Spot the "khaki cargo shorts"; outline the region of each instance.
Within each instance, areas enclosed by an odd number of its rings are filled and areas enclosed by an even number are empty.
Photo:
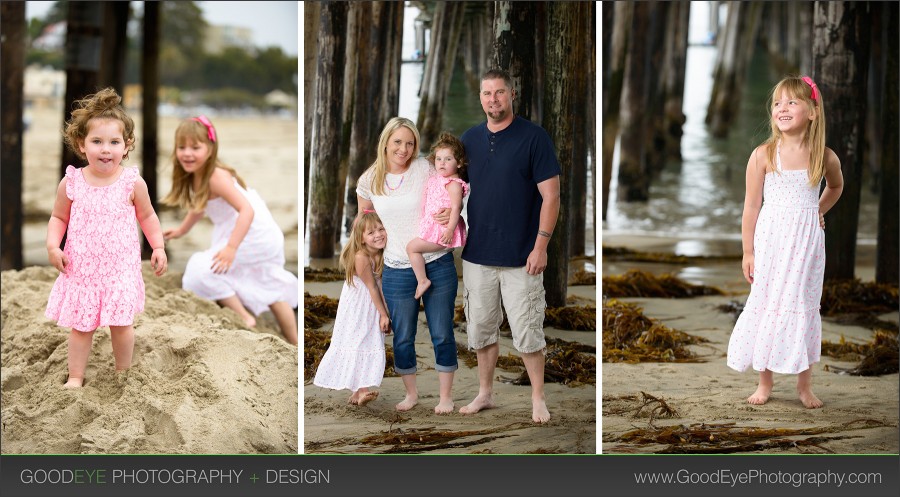
[[[513,338],[513,344],[516,350],[522,353],[531,353],[544,350],[546,346],[543,324],[546,305],[543,283],[543,274],[529,275],[523,267],[507,267],[485,266],[463,261],[464,305],[467,324],[468,345],[470,349],[478,350],[497,342],[499,338],[499,328],[502,322],[501,302],[506,312]]]

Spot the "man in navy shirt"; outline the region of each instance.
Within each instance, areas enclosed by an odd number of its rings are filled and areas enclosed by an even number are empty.
[[[482,77],[479,99],[488,120],[467,130],[461,137],[469,162],[468,171],[471,189],[467,205],[468,238],[462,253],[465,307],[469,348],[476,350],[479,376],[479,393],[473,401],[459,411],[470,415],[495,406],[492,394],[494,372],[499,353],[499,328],[503,318],[501,302],[510,323],[514,347],[521,353],[532,387],[533,421],[543,423],[551,419],[544,396],[545,339],[543,329],[545,302],[543,274],[548,262],[547,247],[555,226],[560,206],[560,167],[549,134],[539,126],[513,114],[512,105],[515,95],[509,75],[503,70],[490,70]]]

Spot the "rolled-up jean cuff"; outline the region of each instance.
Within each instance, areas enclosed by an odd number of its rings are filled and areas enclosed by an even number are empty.
[[[415,367],[408,369],[398,369],[395,364],[394,369],[395,373],[401,376],[409,375],[413,375],[417,373],[417,368]]]
[[[435,368],[438,372],[445,373],[455,372],[458,368],[458,364],[457,364],[450,366],[444,366],[437,364],[436,363]]]

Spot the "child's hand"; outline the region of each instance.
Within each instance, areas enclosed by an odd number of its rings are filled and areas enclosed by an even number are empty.
[[[50,264],[62,273],[64,274],[66,273],[66,269],[69,264],[69,259],[60,248],[56,247],[48,251],[48,256]]]
[[[167,256],[165,252],[164,248],[160,247],[153,250],[151,257],[151,265],[154,270],[157,277],[160,277],[166,273],[167,269]]]
[[[232,265],[235,257],[236,250],[230,246],[228,244],[213,256],[213,264],[211,268],[215,273],[219,274],[227,272]]]
[[[381,330],[384,334],[389,334],[390,332],[390,319],[386,316],[380,316],[379,321],[379,326]]]
[[[744,254],[742,261],[742,268],[743,274],[746,280],[752,285],[754,280],[754,255],[750,254]]]
[[[173,239],[179,238],[185,234],[181,230],[177,228],[172,229],[164,230],[163,234],[164,240],[167,241]]]
[[[438,211],[432,216],[435,221],[439,224],[444,226],[449,223],[451,210],[450,208],[445,208]]]
[[[449,245],[452,239],[453,235],[453,230],[447,229],[443,230],[442,235],[440,239],[441,244],[444,245]]]

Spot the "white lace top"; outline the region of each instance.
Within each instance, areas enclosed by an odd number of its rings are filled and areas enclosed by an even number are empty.
[[[387,242],[384,254],[384,264],[392,268],[399,269],[411,267],[406,251],[406,246],[410,240],[418,236],[419,219],[422,214],[423,193],[428,176],[434,172],[433,168],[425,158],[418,158],[413,160],[406,172],[402,174],[386,174],[385,195],[377,196],[370,190],[374,172],[371,167],[359,177],[356,191],[359,197],[372,202],[387,231]],[[424,254],[426,263],[435,260],[452,250],[447,249]]]

